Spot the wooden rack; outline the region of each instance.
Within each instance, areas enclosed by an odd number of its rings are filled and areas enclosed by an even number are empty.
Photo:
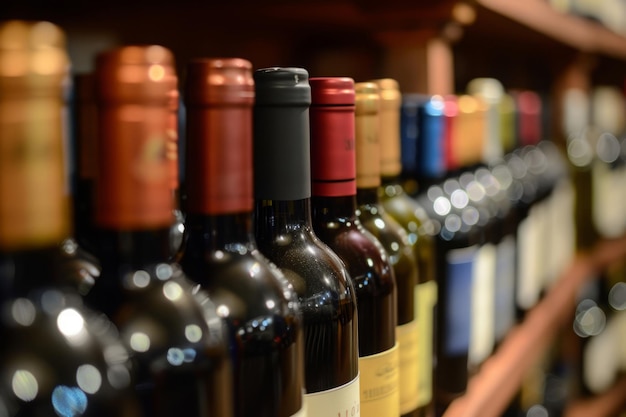
[[[590,252],[578,254],[556,283],[545,296],[527,315],[523,322],[513,329],[494,355],[483,364],[478,374],[473,377],[464,396],[454,401],[446,412],[444,417],[496,417],[501,415],[520,387],[528,369],[537,363],[553,342],[559,330],[568,322],[568,318],[574,309],[577,291],[586,281],[613,262],[626,257],[626,237],[614,240],[599,242]],[[609,417],[626,404],[626,380],[621,380],[615,387],[603,396],[590,400],[574,403],[568,410],[566,416],[571,417],[582,416]],[[583,414],[591,409],[594,411]]]

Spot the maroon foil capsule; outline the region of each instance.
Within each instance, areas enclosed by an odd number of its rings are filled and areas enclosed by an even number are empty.
[[[537,93],[532,91],[522,91],[515,94],[515,96],[518,112],[518,120],[520,144],[523,146],[536,144],[541,140],[542,130],[542,121],[541,119],[542,105],[541,99]]]
[[[252,127],[252,110],[255,94],[251,63],[247,60],[236,58],[195,59],[188,64],[185,98],[186,102],[187,142],[186,162],[187,171],[186,180],[188,189],[193,191],[188,194],[187,211],[199,214],[223,214],[252,211],[253,205]]]
[[[310,108],[311,152],[312,195],[332,197],[352,195],[356,194],[356,165],[355,142],[355,101],[354,80],[346,77],[319,77],[308,80],[311,87],[312,103]]]

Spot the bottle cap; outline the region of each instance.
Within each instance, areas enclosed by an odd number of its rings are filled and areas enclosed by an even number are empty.
[[[65,36],[60,28],[50,22],[31,22],[15,20],[0,24],[0,248],[5,249],[29,248],[60,243],[69,233],[69,188],[65,171],[63,143],[63,115],[65,94],[68,78],[69,62],[65,47]]]
[[[354,119],[355,103],[354,81],[350,78],[341,77],[310,78],[312,97],[312,105],[310,109],[311,127],[311,160],[312,194],[318,196],[347,196],[356,194],[356,168]]]
[[[224,214],[251,211],[253,207],[252,192],[252,110],[254,99],[254,81],[252,75],[252,65],[249,61],[238,58],[193,59],[187,66],[187,79],[185,89],[187,120],[187,211],[192,213],[211,214]]]
[[[379,118],[380,98],[378,85],[371,82],[355,83],[356,100],[355,117],[356,158],[357,188],[372,188],[377,187],[381,184],[380,175],[380,153],[379,130],[380,125]]]
[[[172,164],[168,157],[167,143],[171,140],[172,122],[172,105],[177,87],[177,80],[172,53],[161,45],[145,46],[126,46],[101,53],[96,60],[96,98],[98,106],[99,131],[98,146],[100,158],[96,204],[96,220],[100,226],[114,229],[143,230],[170,226],[172,220],[173,200],[171,190]]]
[[[261,200],[299,200],[311,197],[309,109],[311,102],[311,90],[308,80],[308,72],[301,68],[275,68],[258,69],[254,73],[256,93],[253,122],[254,143],[253,148],[255,188],[254,188],[255,198]]]
[[[398,83],[395,79],[388,78],[383,79],[373,80],[379,87],[380,95],[380,108],[379,119],[380,125],[379,129],[381,154],[381,176],[386,177],[396,177],[401,173],[400,150],[400,118],[401,96]]]

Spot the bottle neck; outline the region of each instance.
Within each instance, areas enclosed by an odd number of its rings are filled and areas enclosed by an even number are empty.
[[[107,269],[113,272],[116,268],[119,270],[127,268],[140,269],[148,265],[160,263],[169,263],[170,253],[170,231],[169,227],[146,230],[126,230],[104,229],[99,229],[100,249],[99,257],[103,266],[103,271]]]
[[[321,220],[344,219],[348,219],[356,217],[356,195],[349,195],[347,196],[335,196],[331,197],[325,196],[313,196],[311,200],[312,212],[312,216],[316,221]]]
[[[8,252],[8,251],[0,252],[0,301],[20,297],[27,297],[34,290],[53,286],[56,287],[71,287],[71,282],[62,282],[58,272],[60,268],[59,246],[44,247],[46,248],[28,249]]]
[[[255,208],[255,235],[258,238],[268,237],[280,233],[286,233],[303,227],[312,228],[311,211],[311,202],[310,198],[296,200],[257,200]]]
[[[187,239],[184,253],[186,254],[190,251],[200,250],[205,251],[223,250],[230,251],[237,251],[241,244],[249,248],[254,245],[251,213],[247,212],[229,214],[211,215],[188,213],[186,220],[186,227]]]
[[[379,204],[378,187],[372,187],[370,188],[357,188],[357,192],[356,199],[358,205],[365,205],[369,204],[371,205],[375,205]]]

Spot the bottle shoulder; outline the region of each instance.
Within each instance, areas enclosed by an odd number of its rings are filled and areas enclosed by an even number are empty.
[[[131,389],[132,371],[129,352],[120,341],[116,327],[101,315],[84,307],[79,295],[52,287],[47,287],[33,292],[27,297],[4,300],[3,311],[11,312],[0,317],[0,334],[3,341],[0,347],[0,368],[6,371],[0,375],[0,386],[13,388],[0,391],[0,399],[10,411],[22,415],[64,415],[68,404],[72,403],[86,415],[135,415],[132,410],[138,407]]]

